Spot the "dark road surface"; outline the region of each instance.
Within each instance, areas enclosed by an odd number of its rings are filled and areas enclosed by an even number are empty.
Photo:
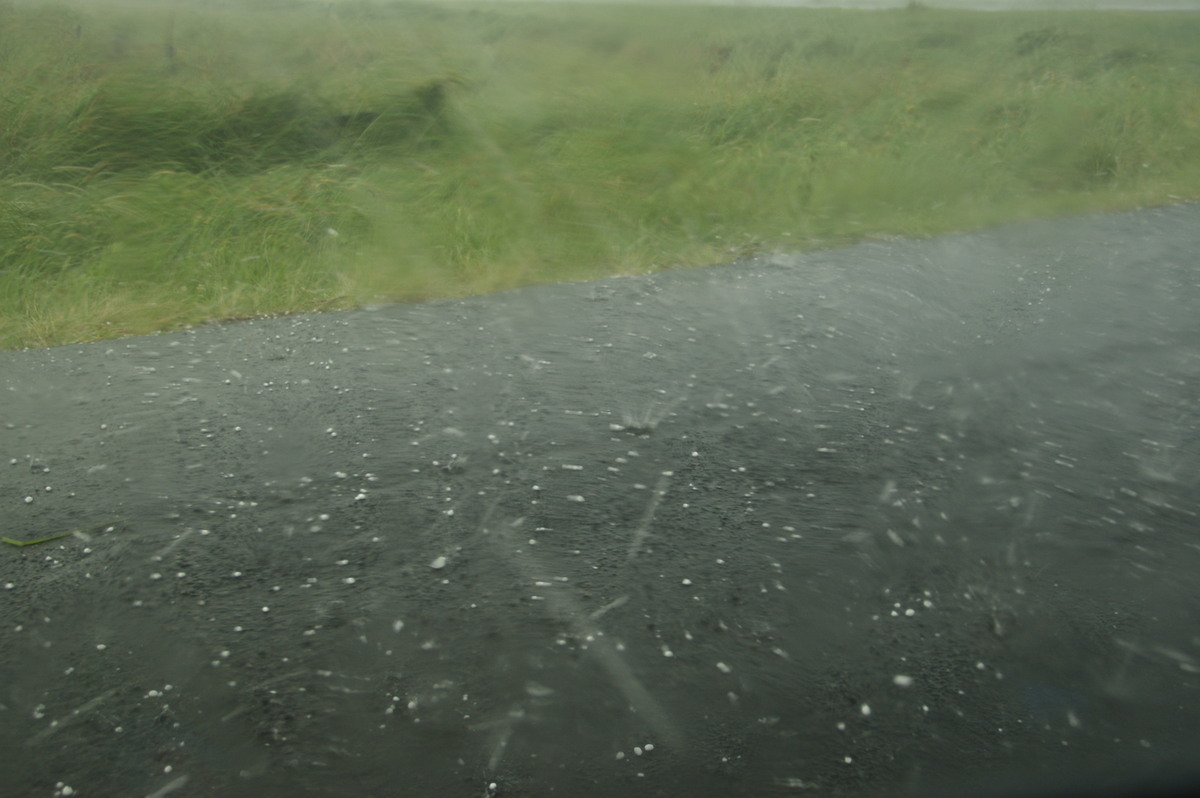
[[[1036,787],[1082,778],[1108,779],[1191,765],[1200,746],[1200,205],[1029,224],[921,242],[888,241],[799,256],[763,257],[724,267],[542,288],[466,300],[229,324],[175,334],[0,355],[0,535],[26,541],[91,527],[84,535],[0,551],[0,786],[3,796],[485,796],[619,796],[924,795],[972,784]]]

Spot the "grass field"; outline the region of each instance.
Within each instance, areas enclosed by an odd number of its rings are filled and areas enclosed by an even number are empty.
[[[0,0],[0,347],[40,346],[182,327],[216,319],[485,292],[526,284],[726,261],[751,250],[831,246],[874,235],[927,235],[1031,217],[1120,209],[1200,198],[1200,14],[1097,12],[967,12],[914,7],[889,11],[556,4],[218,2],[47,4]]]

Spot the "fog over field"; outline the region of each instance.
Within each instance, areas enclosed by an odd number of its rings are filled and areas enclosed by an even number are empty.
[[[824,0],[655,0],[652,4],[681,4],[735,6],[783,6],[796,7],[881,9],[914,6],[987,10],[1124,10],[1147,11],[1200,11],[1200,0],[915,0]],[[543,0],[547,2],[593,2],[638,3],[640,0]],[[496,2],[506,2],[511,0],[492,0]],[[457,0],[442,0],[449,3]]]
[[[665,4],[727,6],[800,6],[812,8],[903,8],[907,6],[927,6],[931,8],[975,8],[980,11],[1055,10],[1138,11],[1200,11],[1200,0],[920,0],[916,2],[909,0],[656,0],[654,5]],[[624,5],[638,0],[543,0],[547,2],[619,2]],[[501,3],[507,0],[493,0]]]

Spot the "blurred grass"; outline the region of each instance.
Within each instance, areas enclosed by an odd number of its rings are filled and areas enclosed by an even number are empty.
[[[501,290],[518,285],[717,262],[758,249],[830,246],[872,235],[928,235],[1030,217],[1130,208],[1200,197],[1200,15],[1079,12],[972,13],[920,7],[891,11],[614,5],[223,2],[45,4],[0,0],[0,347],[37,346],[176,328],[216,319]]]

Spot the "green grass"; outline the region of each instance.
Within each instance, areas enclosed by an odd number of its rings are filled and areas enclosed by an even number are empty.
[[[0,0],[0,347],[41,346],[176,328],[217,319],[486,292],[522,285],[725,261],[748,251],[837,245],[872,235],[929,235],[1025,218],[1137,207],[1200,198],[1200,15],[1076,11],[979,13],[920,7],[891,11],[600,5],[239,2],[56,5]]]

